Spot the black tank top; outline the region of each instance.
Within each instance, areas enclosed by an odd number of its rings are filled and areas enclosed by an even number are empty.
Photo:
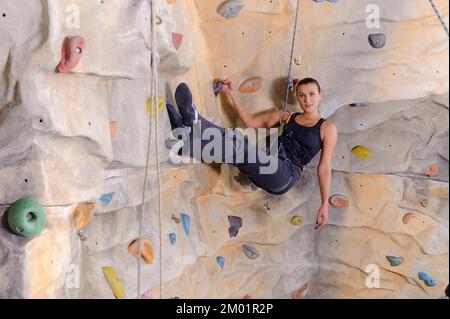
[[[297,123],[294,119],[301,113],[293,113],[284,128],[283,134],[281,138],[281,144],[287,158],[294,164],[302,168],[304,166],[308,164],[320,150],[322,147],[322,141],[320,135],[320,130],[322,123],[327,120],[322,118],[312,127],[303,126]]]

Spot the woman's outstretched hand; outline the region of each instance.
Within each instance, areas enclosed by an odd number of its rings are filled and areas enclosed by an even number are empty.
[[[226,79],[226,80],[219,79],[218,82],[220,82],[222,85],[221,92],[228,94],[232,94],[234,91],[233,85],[231,81],[231,80]]]
[[[324,227],[328,222],[328,206],[326,205],[322,205],[319,210],[317,216],[316,225],[315,229],[320,229]]]

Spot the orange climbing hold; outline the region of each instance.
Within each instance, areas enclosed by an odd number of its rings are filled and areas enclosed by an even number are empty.
[[[167,4],[174,4],[178,1],[176,0],[166,0],[167,2]]]
[[[141,252],[140,256],[142,257],[146,264],[151,264],[153,263],[155,258],[152,243],[147,239],[136,239],[129,245],[128,250],[129,253],[137,256],[138,254],[139,249],[139,245],[141,245]]]
[[[118,126],[117,122],[113,121],[111,121],[110,124],[110,134],[112,139],[114,139],[116,135],[117,131],[117,126]]]
[[[406,214],[405,214],[403,218],[403,223],[405,224],[409,224],[411,220],[418,217],[419,216],[415,213],[410,212]]]
[[[344,195],[334,194],[336,195],[331,196],[329,200],[329,202],[332,206],[337,208],[348,207],[349,205],[349,201]]]
[[[258,91],[262,86],[263,82],[263,78],[258,76],[254,77],[251,77],[247,79],[240,85],[239,90],[240,92],[245,93],[254,93]]]
[[[183,37],[183,35],[178,33],[172,32],[172,43],[175,49],[178,50],[180,47],[182,43]]]
[[[439,172],[439,166],[435,164],[434,164],[430,166],[426,174],[428,176],[426,177],[431,177],[435,175]]]
[[[91,202],[86,202],[84,203],[79,203],[75,208],[72,214],[72,221],[74,228],[78,231],[86,226],[89,222],[94,214],[95,210],[96,204]]]
[[[300,288],[294,291],[291,295],[292,299],[301,299],[305,297],[309,289],[309,287],[308,283],[306,283]]]

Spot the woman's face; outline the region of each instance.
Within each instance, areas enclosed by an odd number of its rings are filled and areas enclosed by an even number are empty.
[[[322,94],[319,90],[318,86],[314,83],[307,83],[309,84],[300,85],[297,89],[297,99],[301,107],[305,113],[313,113],[318,112],[320,102],[322,99]]]

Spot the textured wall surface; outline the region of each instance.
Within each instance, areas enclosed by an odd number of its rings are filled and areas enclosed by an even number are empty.
[[[215,78],[231,78],[237,85],[251,76],[263,77],[262,88],[255,94],[240,94],[245,105],[253,113],[280,109],[284,94],[283,82],[288,73],[296,0],[243,0],[245,7],[233,19],[226,19],[217,13],[222,0],[158,0],[157,52],[159,107],[149,103],[151,71],[151,12],[148,0],[1,0],[0,7],[0,289],[0,298],[115,298],[101,268],[112,267],[120,278],[126,298],[175,298],[293,298],[440,298],[449,282],[449,75],[449,42],[428,1],[352,0],[320,3],[310,0],[302,0],[292,77],[313,77],[321,82],[325,94],[320,113],[338,127],[339,139],[334,156],[330,194],[345,194],[350,204],[343,208],[329,207],[330,222],[321,232],[314,229],[316,215],[321,203],[316,169],[319,155],[306,166],[300,182],[288,193],[278,198],[235,181],[239,171],[228,166],[210,166],[197,163],[173,164],[164,143],[171,132],[163,101],[173,101],[173,90],[182,80],[190,84],[198,110],[208,119],[222,126],[242,126],[226,97],[214,97],[212,82]],[[16,236],[7,228],[6,217],[11,203],[28,196],[43,203],[48,223],[43,233],[32,240]],[[80,35],[87,41],[80,63],[68,74],[55,74],[65,36]],[[150,259],[148,263],[129,252],[129,245],[139,237],[140,223]],[[366,22],[372,3],[380,10],[380,28],[368,29]],[[385,33],[387,45],[377,50],[369,45],[368,34]],[[235,237],[229,234],[229,216],[242,217],[242,226]],[[373,155],[364,160],[350,152],[357,144],[369,148]],[[148,138],[151,145],[144,208],[142,204]],[[449,1],[435,0],[448,26]],[[436,287],[428,287],[417,276],[424,271],[436,280]],[[255,248],[260,256],[251,260],[244,252],[243,244]],[[403,264],[393,268],[385,256],[403,257]],[[183,230],[182,213],[190,217],[189,235]],[[304,217],[300,227],[289,222],[294,215]],[[440,168],[434,176],[426,176],[431,164]],[[370,288],[376,273],[378,269],[380,285]],[[291,97],[290,110],[300,111]],[[170,243],[169,234],[177,234],[176,243]],[[350,107],[351,103],[367,103],[365,107]],[[160,164],[160,184],[158,188],[157,159]],[[405,224],[404,215],[414,216]]]

